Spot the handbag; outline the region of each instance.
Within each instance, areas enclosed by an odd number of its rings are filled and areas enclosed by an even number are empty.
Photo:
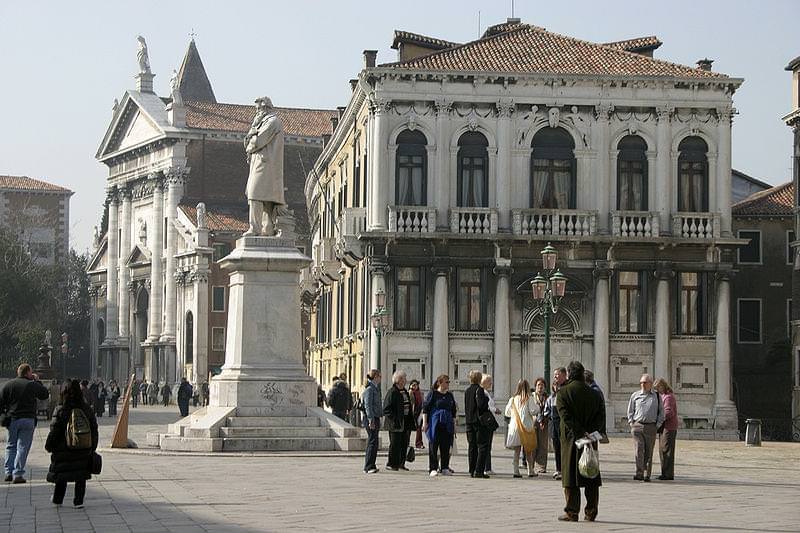
[[[91,474],[97,475],[101,473],[102,469],[102,458],[97,452],[93,451],[90,458],[90,470]]]
[[[515,402],[512,398],[512,409],[514,413],[518,433],[522,447],[526,453],[530,453],[537,448],[538,441],[535,429],[529,431],[522,423],[520,415]]]
[[[406,462],[414,462],[415,460],[415,448],[411,446],[409,446],[407,451],[406,458]]]
[[[493,432],[499,428],[499,425],[495,417],[489,410],[479,415],[478,418],[479,423],[488,430]],[[476,403],[477,401],[477,394],[482,393],[482,389],[478,389],[476,392]]]

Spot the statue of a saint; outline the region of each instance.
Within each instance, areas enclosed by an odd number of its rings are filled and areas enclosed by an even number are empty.
[[[49,329],[45,331],[44,345],[47,346],[51,346],[51,339],[52,337],[51,332]]]
[[[277,206],[285,205],[283,172],[284,140],[282,125],[268,96],[256,99],[256,113],[251,126],[244,140],[244,145],[250,167],[246,190],[249,207],[249,230],[243,235],[261,235],[272,236],[277,234],[274,226]]]
[[[201,202],[196,205],[196,217],[197,229],[207,229],[206,224],[206,208],[205,203]]]
[[[140,35],[136,38],[139,44],[139,48],[137,52],[137,58],[139,66],[140,73],[151,73],[151,68],[150,68],[148,51],[146,42],[144,37]]]
[[[170,86],[172,99],[174,104],[182,104],[182,99],[179,88],[178,75],[177,71],[173,69],[173,73],[170,79]]]

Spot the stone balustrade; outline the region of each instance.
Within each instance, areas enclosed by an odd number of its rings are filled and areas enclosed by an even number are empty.
[[[589,236],[597,234],[597,212],[589,210],[557,209],[512,209],[512,226],[514,235],[541,235],[578,236]]]
[[[342,219],[342,234],[345,236],[355,236],[366,231],[366,207],[351,207],[344,209]]]
[[[450,230],[452,233],[469,234],[496,234],[498,230],[498,213],[496,209],[490,208],[473,207],[469,208],[458,207],[450,209]]]
[[[424,206],[389,206],[389,217],[388,224],[390,232],[403,233],[428,233],[436,231],[436,208]]]
[[[611,223],[612,235],[617,237],[636,238],[643,238],[658,237],[660,233],[659,215],[657,212],[637,211],[613,211],[611,214]]]
[[[672,234],[674,238],[693,239],[711,239],[720,237],[720,214],[709,212],[680,212],[672,214]]]

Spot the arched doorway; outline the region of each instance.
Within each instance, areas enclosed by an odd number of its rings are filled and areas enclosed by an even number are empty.
[[[194,345],[193,340],[194,331],[193,320],[193,315],[191,311],[187,311],[185,319],[185,358],[184,365],[193,365],[193,349]]]
[[[149,294],[146,288],[141,287],[137,295],[136,302],[136,306],[134,314],[135,335],[134,352],[134,365],[140,367],[144,365],[144,348],[141,344],[147,339],[148,323],[149,301]]]

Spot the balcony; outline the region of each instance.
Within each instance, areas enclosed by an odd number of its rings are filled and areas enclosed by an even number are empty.
[[[597,234],[597,212],[586,210],[558,209],[512,209],[512,227],[514,235],[568,236],[591,236]]]
[[[334,250],[334,237],[323,237],[320,241],[314,245],[313,264],[313,276],[326,284],[339,278],[340,261],[336,256]]]
[[[452,233],[465,234],[497,234],[498,228],[498,214],[496,209],[475,207],[471,208],[452,208],[450,211],[450,230]]]
[[[680,212],[672,214],[672,234],[674,238],[691,239],[696,239],[700,240],[718,238],[720,237],[720,214],[708,212]]]
[[[338,258],[345,262],[348,266],[352,267],[364,256],[362,244],[357,237],[362,233],[366,231],[366,208],[360,207],[358,208],[345,208],[340,219],[341,228],[339,236],[337,240],[334,252]]]
[[[430,233],[436,231],[436,210],[434,207],[420,206],[389,206],[389,232],[400,233]]]
[[[644,238],[659,237],[660,233],[660,227],[659,216],[657,212],[637,211],[613,211],[611,214],[611,225],[612,235],[616,237],[631,238]]]

